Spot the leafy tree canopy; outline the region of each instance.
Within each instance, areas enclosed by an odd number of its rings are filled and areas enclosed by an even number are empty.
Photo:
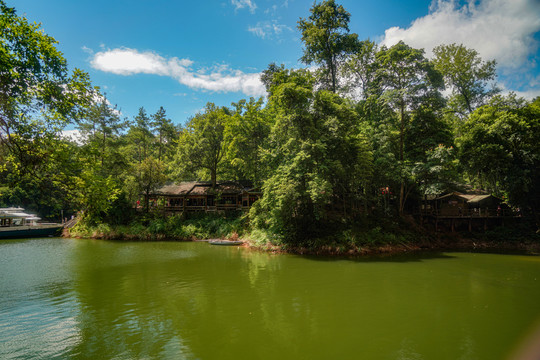
[[[339,86],[338,81],[338,74],[339,68],[345,59],[346,55],[350,54],[358,47],[358,38],[357,34],[349,34],[349,28],[350,14],[345,10],[343,6],[339,5],[333,0],[326,0],[320,3],[315,3],[310,10],[311,14],[307,19],[300,19],[298,22],[298,28],[301,32],[304,45],[304,53],[300,60],[309,65],[313,63],[321,66],[322,78],[322,82],[324,86],[334,92],[338,90]]]
[[[433,61],[436,69],[443,74],[445,80],[447,85],[453,92],[453,97],[454,111],[460,114],[462,117],[471,113],[477,108],[485,103],[486,99],[498,92],[500,90],[495,87],[488,89],[489,82],[495,80],[496,74],[496,63],[494,60],[490,61],[482,61],[477,51],[473,49],[469,49],[462,45],[452,44],[448,45],[440,45],[434,48],[433,52],[435,56]]]

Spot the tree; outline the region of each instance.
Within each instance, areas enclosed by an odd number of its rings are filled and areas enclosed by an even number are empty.
[[[284,64],[278,66],[274,63],[270,63],[267,69],[263,71],[260,78],[262,83],[265,85],[266,92],[271,96],[271,89],[275,87],[277,81],[279,81],[279,75],[285,73],[286,71]]]
[[[86,165],[80,175],[75,178],[76,184],[73,190],[74,196],[78,204],[78,208],[83,211],[83,218],[91,223],[98,223],[103,221],[107,221],[107,214],[112,208],[113,204],[118,198],[121,191],[113,176],[104,176],[100,169]]]
[[[350,14],[340,5],[336,4],[334,0],[326,0],[321,3],[315,3],[310,10],[311,14],[308,19],[300,19],[298,22],[298,28],[301,32],[304,45],[304,53],[300,60],[308,65],[314,63],[322,67],[322,82],[324,86],[335,93],[339,88],[338,79],[339,69],[347,55],[353,52],[357,46],[357,34],[349,34],[349,28]]]
[[[152,115],[152,120],[151,124],[153,129],[154,134],[156,134],[157,141],[158,153],[157,159],[162,161],[162,157],[171,155],[172,151],[174,148],[175,142],[178,138],[178,133],[177,129],[173,124],[171,120],[166,117],[166,113],[164,108],[160,107],[156,113]]]
[[[408,172],[406,168],[404,147],[405,134],[411,113],[422,104],[428,102],[438,103],[441,96],[439,91],[443,84],[441,76],[424,56],[423,50],[411,48],[401,41],[390,48],[382,47],[377,54],[377,60],[380,66],[377,74],[382,93],[381,100],[394,111],[398,119],[399,143],[399,151],[398,160],[402,171],[401,178],[399,202],[399,214],[403,213],[407,196],[406,185]]]
[[[441,144],[430,149],[425,152],[425,160],[416,162],[412,168],[412,174],[422,195],[437,195],[447,191],[453,187],[458,176],[458,162],[454,146],[447,146]]]
[[[226,124],[230,116],[230,110],[224,107],[218,107],[212,103],[207,103],[203,113],[199,113],[192,117],[181,132],[174,161],[177,169],[177,176],[185,176],[196,172],[205,171],[209,173],[212,186],[216,185],[217,179],[226,150],[226,145],[224,141],[224,132]]]
[[[318,236],[332,223],[332,215],[331,204],[336,203],[345,196],[361,192],[362,187],[371,170],[370,153],[363,138],[359,134],[355,126],[356,114],[349,103],[335,94],[325,90],[315,91],[315,78],[306,70],[284,70],[279,75],[280,81],[273,82],[268,106],[275,120],[269,136],[269,146],[263,153],[263,161],[271,171],[262,186],[263,196],[249,213],[255,227],[268,230],[273,235],[288,243],[300,243]]]
[[[57,220],[62,210],[73,209],[72,191],[74,187],[74,175],[79,173],[81,167],[77,157],[78,151],[76,146],[63,139],[51,138],[40,138],[35,145],[43,152],[44,160],[34,164],[31,171],[22,171],[22,166],[15,157],[9,156],[2,162],[3,170],[0,169],[0,184],[7,186],[0,196],[0,202],[7,206],[20,206],[33,211],[38,211],[44,217]]]
[[[64,207],[67,197],[65,192],[72,183],[70,175],[75,163],[72,158],[73,148],[59,138],[58,134],[69,123],[80,119],[91,99],[92,90],[88,74],[76,69],[70,74],[67,67],[67,62],[56,47],[56,40],[42,31],[39,24],[30,24],[26,18],[18,16],[14,8],[8,7],[4,1],[0,0],[0,149],[2,160],[0,167],[0,178],[3,185],[7,185],[8,191],[4,193],[11,205],[24,205],[34,210],[40,210],[44,216],[54,216]]]
[[[366,100],[372,95],[378,95],[376,92],[377,88],[376,84],[378,65],[376,57],[378,50],[376,43],[369,40],[366,40],[359,43],[356,51],[353,52],[348,58],[343,68],[344,76],[345,78],[349,79],[349,92],[355,94],[360,90],[360,98]]]
[[[154,137],[150,129],[150,119],[147,115],[145,109],[141,107],[138,114],[134,119],[134,124],[129,129],[127,133],[128,146],[132,147],[135,153],[134,159],[140,164],[151,155],[151,149]]]
[[[0,0],[0,144],[9,151],[9,156],[16,157],[22,172],[32,171],[36,164],[46,162],[46,156],[39,146],[39,139],[51,139],[69,122],[79,117],[88,103],[91,89],[88,75],[76,68],[69,77],[66,61],[56,47],[56,40],[42,32],[39,24],[30,24],[26,18],[17,16],[15,9],[7,6],[4,1]]]
[[[149,211],[149,195],[160,186],[166,182],[167,178],[165,174],[165,165],[160,161],[152,157],[148,157],[135,167],[136,172],[135,179],[137,186],[138,193],[145,193],[145,211]]]
[[[540,98],[536,98],[533,102],[527,103],[521,99],[517,99],[514,94],[506,97],[495,96],[488,104],[477,109],[463,125],[462,135],[458,140],[460,155],[460,160],[470,177],[479,181],[482,186],[500,196],[505,196],[512,205],[531,210],[537,217],[540,206],[540,191],[538,185],[540,181]]]
[[[255,183],[260,183],[263,179],[264,170],[261,161],[261,152],[266,144],[270,131],[271,123],[271,119],[268,115],[269,112],[262,109],[263,103],[263,98],[256,100],[252,97],[249,101],[243,100],[233,104],[234,110],[225,130],[225,143],[227,144],[226,159],[229,164],[234,175],[238,179],[245,179],[253,181]]]
[[[487,90],[488,82],[495,79],[496,62],[494,60],[485,62],[480,57],[477,51],[473,49],[468,49],[462,45],[451,44],[437,46],[433,50],[435,56],[433,60],[436,69],[443,74],[445,82],[451,89],[455,102],[454,111],[464,116],[472,113],[475,109],[484,104],[487,99],[499,91],[495,86]]]
[[[107,99],[103,96],[89,108],[87,117],[83,121],[79,121],[78,127],[85,139],[85,144],[84,149],[89,156],[93,157],[94,161],[98,163],[104,176],[109,175],[119,176],[123,170],[127,165],[125,157],[118,152],[119,144],[118,140],[121,131],[127,126],[127,122],[121,119],[117,110],[109,105]]]

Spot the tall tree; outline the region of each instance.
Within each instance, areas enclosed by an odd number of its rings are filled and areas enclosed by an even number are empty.
[[[402,170],[399,201],[399,213],[403,215],[407,193],[405,188],[407,175],[404,150],[405,138],[405,132],[407,128],[411,112],[420,107],[420,105],[429,101],[438,101],[441,97],[439,90],[443,87],[442,75],[433,68],[432,64],[425,58],[423,50],[411,48],[401,41],[390,48],[383,47],[377,54],[377,60],[380,65],[378,76],[382,92],[381,99],[394,111],[398,118],[399,144],[399,152],[398,159]]]
[[[315,3],[310,10],[311,14],[307,19],[300,19],[298,22],[298,28],[301,32],[304,45],[304,53],[300,60],[308,65],[314,63],[321,66],[322,78],[322,83],[334,93],[338,90],[339,86],[338,76],[340,67],[343,63],[346,56],[354,51],[357,47],[358,41],[357,34],[349,34],[349,29],[350,13],[347,12],[342,5],[338,5],[334,0],[326,0],[320,3]]]
[[[156,136],[158,151],[157,159],[161,161],[164,156],[169,156],[174,148],[175,142],[178,138],[178,131],[170,119],[167,118],[165,110],[163,107],[160,107],[156,113],[152,115],[152,120],[151,124],[154,132]]]
[[[376,91],[379,88],[376,86],[378,63],[377,65],[376,56],[378,49],[377,44],[369,40],[359,42],[356,52],[355,50],[348,58],[343,68],[344,76],[348,81],[348,91],[354,95],[359,95],[361,99],[366,100],[372,95],[379,95]]]
[[[234,173],[236,178],[250,180],[256,183],[260,183],[263,179],[263,167],[261,163],[261,152],[267,141],[271,125],[271,119],[268,115],[268,111],[262,110],[263,102],[263,98],[256,100],[252,98],[248,101],[242,100],[237,103],[233,103],[234,111],[228,124],[225,130],[225,141],[227,145],[227,150],[226,157]]]
[[[134,117],[134,122],[127,132],[127,139],[130,145],[132,146],[135,153],[135,160],[140,164],[151,155],[151,148],[154,137],[150,129],[150,120],[144,108],[141,107],[138,114]]]
[[[178,143],[177,152],[174,158],[177,177],[184,177],[189,174],[193,174],[201,171],[209,173],[212,186],[216,185],[218,174],[221,169],[222,163],[226,150],[226,145],[224,141],[224,132],[226,124],[230,116],[230,110],[224,107],[218,107],[212,103],[207,103],[203,112],[197,114],[191,118],[182,131]]]
[[[363,182],[371,171],[370,154],[365,143],[354,125],[356,114],[348,102],[337,95],[325,90],[315,91],[315,78],[306,70],[284,70],[280,75],[281,82],[274,82],[269,101],[269,106],[275,119],[269,137],[269,146],[264,153],[264,161],[272,171],[262,186],[263,198],[257,202],[250,215],[255,227],[266,229],[271,233],[286,242],[301,242],[317,236],[332,223],[332,213],[329,209],[329,204],[336,203],[345,196],[360,192]]]
[[[99,100],[90,107],[87,117],[78,123],[79,129],[83,135],[85,142],[83,149],[93,158],[96,165],[100,167],[103,175],[110,175],[119,176],[123,169],[127,166],[125,157],[118,152],[119,144],[118,140],[121,132],[127,125],[126,121],[120,118],[119,113],[116,108],[109,105],[105,96],[99,96]]]
[[[443,74],[445,80],[447,85],[452,91],[455,105],[453,110],[460,114],[463,117],[473,112],[475,109],[484,104],[489,97],[500,91],[494,86],[488,88],[489,82],[495,80],[496,74],[496,63],[494,60],[488,61],[483,61],[476,50],[467,48],[463,45],[451,44],[437,46],[433,50],[435,56],[433,60],[436,69]]]

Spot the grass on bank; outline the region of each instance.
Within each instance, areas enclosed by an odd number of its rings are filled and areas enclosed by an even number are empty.
[[[117,240],[141,240],[145,241],[162,240],[178,240],[182,241],[202,239],[219,238],[235,238],[244,234],[246,230],[246,220],[243,215],[231,214],[188,214],[184,215],[174,215],[165,217],[161,216],[143,216],[136,219],[127,225],[114,225],[106,223],[101,223],[95,224],[89,221],[82,220],[73,228],[69,231],[71,236],[86,238],[95,238]]]

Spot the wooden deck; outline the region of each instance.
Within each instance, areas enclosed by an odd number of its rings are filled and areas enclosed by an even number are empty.
[[[421,210],[420,215],[428,217],[436,217],[441,219],[446,218],[450,219],[453,218],[496,218],[507,217],[505,218],[521,217],[521,214],[517,212],[510,209],[465,209],[451,212],[438,209],[429,209],[427,210]]]
[[[420,210],[420,219],[422,223],[434,224],[436,232],[443,227],[453,232],[457,230],[466,230],[470,231],[477,230],[487,230],[496,226],[503,226],[507,223],[513,221],[519,221],[522,217],[521,213],[508,209],[463,209],[456,212],[432,209]]]

